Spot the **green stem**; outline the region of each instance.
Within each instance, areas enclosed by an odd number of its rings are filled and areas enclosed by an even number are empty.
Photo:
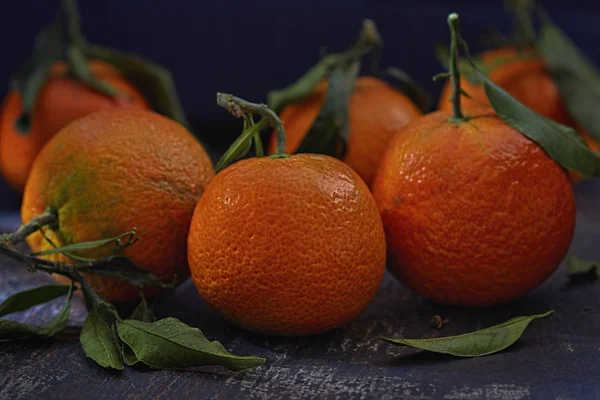
[[[269,108],[264,104],[252,103],[230,94],[217,93],[217,104],[227,110],[239,119],[248,113],[261,115],[262,119],[259,123],[260,126],[264,125],[263,121],[266,121],[275,131],[277,143],[276,151],[274,155],[276,157],[286,157],[285,148],[286,136],[283,123],[279,118],[276,113]]]
[[[453,13],[448,16],[448,24],[450,29],[451,35],[450,56],[449,69],[451,85],[452,85],[451,100],[453,107],[453,121],[464,121],[465,119],[461,107],[460,101],[461,93],[460,78],[458,44],[460,33],[459,17],[457,13]]]

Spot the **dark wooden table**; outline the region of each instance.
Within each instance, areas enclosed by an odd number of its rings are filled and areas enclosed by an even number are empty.
[[[174,316],[202,329],[209,338],[219,340],[231,351],[239,355],[254,354],[268,358],[267,365],[249,371],[235,374],[216,368],[205,368],[198,371],[152,371],[142,368],[130,368],[121,373],[106,372],[84,356],[76,336],[44,341],[0,342],[0,398],[120,399],[125,398],[217,398],[295,399],[308,398],[343,399],[507,399],[600,399],[600,281],[575,285],[569,283],[563,266],[539,288],[506,306],[478,309],[452,308],[431,303],[410,292],[387,275],[378,295],[368,309],[355,321],[330,333],[308,338],[294,339],[260,336],[246,332],[224,321],[203,303],[189,281],[153,302],[158,316]],[[557,310],[551,318],[534,321],[516,345],[501,353],[480,358],[462,359],[395,347],[381,341],[380,336],[431,337],[462,333],[496,324],[515,316],[544,312],[550,309]],[[577,185],[578,207],[577,233],[569,254],[600,260],[600,180],[591,180]],[[49,280],[47,276],[30,274],[21,266],[2,260],[0,279],[0,301],[13,293]],[[38,307],[15,317],[32,322],[47,320],[61,306],[59,302],[50,307]],[[11,231],[19,224],[16,213],[0,216],[0,231]],[[440,332],[428,326],[433,314],[447,316],[451,320]],[[79,302],[72,312],[72,325],[81,324],[86,312]]]

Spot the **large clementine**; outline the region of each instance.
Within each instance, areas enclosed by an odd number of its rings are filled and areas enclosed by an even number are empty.
[[[394,137],[380,165],[373,187],[373,194],[379,206],[387,236],[390,270],[403,282],[425,297],[441,303],[468,306],[492,305],[507,302],[534,288],[542,282],[559,266],[569,247],[574,234],[575,214],[575,200],[570,180],[565,171],[547,155],[542,148],[505,123],[488,107],[466,110],[467,119],[459,122],[451,121],[453,115],[444,111],[432,113],[417,120]]]
[[[377,207],[365,183],[353,170],[339,160],[323,155],[301,154],[285,158],[253,158],[237,162],[218,173],[211,181],[197,205],[192,221],[188,243],[188,255],[192,278],[200,294],[206,302],[231,321],[255,332],[292,336],[314,334],[330,330],[353,319],[364,309],[377,292],[385,267],[385,238]]]
[[[20,92],[12,89],[6,97],[0,111],[0,170],[9,184],[17,190],[22,191],[32,164],[36,156],[47,141],[62,128],[71,122],[92,112],[115,107],[148,109],[149,106],[140,92],[113,67],[100,61],[92,61],[89,65],[91,71],[99,81],[109,84],[121,94],[122,98],[115,100],[100,93],[80,82],[67,77],[67,66],[62,62],[58,62],[53,65],[50,77],[41,89],[31,116],[31,130],[22,134],[16,127],[17,120],[22,114],[22,100]]]
[[[517,49],[510,47],[505,47],[487,51],[481,54],[481,61],[488,66],[500,60],[504,60],[498,65],[490,70],[488,77],[526,106],[539,114],[563,124],[570,126],[574,123],[563,103],[556,84],[551,77],[542,59],[529,55],[518,57]],[[463,76],[461,80],[461,88],[470,95],[472,99],[461,96],[461,106],[466,109],[471,107],[489,103],[481,85],[472,83]],[[441,94],[438,106],[439,110],[452,111],[452,105],[450,101],[451,89],[451,82],[446,82]]]
[[[395,132],[421,115],[421,111],[409,98],[385,82],[376,78],[364,76],[357,79],[354,90],[350,98],[348,109],[349,127],[349,139],[343,161],[352,167],[364,180],[368,185],[372,183],[379,161],[388,143]],[[315,88],[310,97],[301,103],[289,105],[282,110],[280,117],[286,127],[287,138],[286,147],[286,152],[293,153],[297,150],[316,118],[323,103],[328,82],[324,81]],[[275,149],[275,139],[273,135],[270,145],[271,154]]]
[[[25,189],[22,210],[22,223],[27,223],[51,206],[58,215],[58,226],[48,228],[46,234],[57,246],[112,237],[128,231],[136,227],[141,238],[139,242],[125,250],[123,254],[141,267],[168,281],[176,274],[179,281],[188,275],[186,252],[187,235],[194,208],[213,172],[212,163],[200,143],[183,127],[174,121],[150,111],[111,109],[90,114],[66,126],[46,144],[34,163]],[[109,301],[129,301],[138,297],[135,288],[124,283],[106,278],[91,275],[86,277],[93,288]],[[27,239],[33,251],[44,251],[52,246],[38,232]],[[93,257],[105,255],[113,246],[85,252],[82,256]]]

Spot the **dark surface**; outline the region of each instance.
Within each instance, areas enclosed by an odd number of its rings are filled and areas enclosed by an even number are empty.
[[[216,91],[233,93],[252,101],[264,101],[268,90],[285,87],[318,61],[323,45],[330,52],[339,51],[355,40],[362,20],[367,17],[376,21],[385,44],[382,65],[400,67],[410,74],[436,98],[443,82],[433,82],[431,77],[443,70],[435,57],[434,46],[448,41],[447,15],[452,12],[460,12],[463,34],[473,51],[481,49],[480,36],[490,28],[509,33],[512,19],[503,9],[501,0],[483,1],[467,0],[261,0],[252,2],[240,0],[176,0],[172,1],[120,0],[87,1],[79,0],[83,29],[90,42],[142,55],[167,67],[172,73],[185,110],[192,121],[201,121],[197,133],[202,139],[211,143],[232,143],[239,131],[224,130],[212,124],[229,123],[233,118],[215,104]],[[0,65],[0,98],[5,96],[9,78],[29,56],[35,34],[54,17],[60,0],[13,0],[0,27],[0,40],[4,57]],[[597,50],[600,33],[597,22],[600,17],[600,6],[591,0],[543,0],[553,19],[596,64],[600,65],[600,54]],[[0,209],[18,209],[19,197],[0,178]]]
[[[524,399],[599,399],[600,393],[600,281],[570,286],[563,265],[550,279],[537,289],[509,305],[482,309],[449,308],[424,301],[387,275],[376,298],[366,311],[355,321],[330,333],[309,338],[287,339],[255,335],[232,326],[207,308],[188,280],[174,292],[155,299],[155,309],[159,316],[174,316],[202,329],[209,338],[222,341],[227,349],[239,355],[254,354],[268,358],[267,365],[245,372],[234,374],[215,367],[196,372],[154,371],[130,368],[122,373],[107,373],[85,357],[75,334],[58,340],[0,343],[0,398],[90,398],[111,399],[134,398],[245,398],[268,399],[290,398],[365,399],[474,399],[483,398],[509,400]],[[432,337],[456,334],[483,328],[517,316],[544,312],[550,309],[557,310],[550,318],[534,321],[515,345],[504,352],[480,358],[462,359],[394,347],[381,341],[379,336],[404,337]],[[591,180],[577,185],[578,205],[577,233],[569,254],[600,260],[600,250],[597,245],[600,239],[600,180]],[[46,276],[29,274],[24,267],[3,261],[0,277],[0,301],[12,293],[50,279]],[[60,306],[60,298],[53,307],[38,307],[17,317],[33,322],[47,320]],[[434,313],[446,316],[451,320],[440,332],[429,327],[429,320]],[[11,231],[18,225],[18,216],[9,214],[0,217],[0,230]],[[72,326],[84,319],[84,308],[80,302],[72,313]]]

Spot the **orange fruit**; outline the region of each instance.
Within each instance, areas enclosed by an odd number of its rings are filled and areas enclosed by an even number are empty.
[[[573,125],[573,121],[563,104],[556,84],[550,76],[542,59],[529,57],[530,58],[515,59],[502,64],[492,69],[488,76],[493,81],[526,106],[539,114],[569,126]],[[461,96],[461,107],[466,110],[470,108],[489,104],[482,86],[478,84],[473,84],[462,75],[461,80],[461,88],[470,95],[472,99]],[[510,47],[491,50],[481,54],[481,61],[488,65],[492,65],[496,60],[517,56],[517,49]],[[448,80],[442,90],[438,106],[439,110],[451,112],[453,107],[450,101],[451,91],[451,85]]]
[[[350,98],[348,110],[349,126],[349,139],[343,161],[355,170],[370,187],[374,177],[379,161],[394,133],[422,114],[419,108],[406,96],[385,82],[376,78],[366,76],[357,78],[354,90]],[[279,115],[286,128],[287,137],[286,144],[286,152],[291,154],[296,151],[315,120],[323,103],[328,82],[324,81],[316,87],[311,96],[303,102],[285,107]],[[270,145],[271,155],[275,152],[275,139],[273,135]]]
[[[253,158],[240,161],[219,172],[208,185],[194,212],[188,242],[188,256],[191,275],[197,289],[206,302],[229,320],[251,331],[288,336],[315,334],[330,330],[355,318],[376,294],[385,269],[385,239],[380,217],[374,199],[362,179],[350,168],[339,160],[323,155],[302,154],[284,158]]]
[[[140,267],[169,282],[177,275],[179,281],[188,276],[186,252],[186,241],[193,210],[213,172],[212,164],[206,152],[193,135],[176,122],[150,111],[111,109],[90,114],[66,126],[45,145],[34,163],[25,189],[22,210],[22,222],[27,223],[51,206],[58,213],[58,229],[46,229],[48,237],[58,246],[113,237],[137,227],[141,240],[122,253]],[[129,301],[138,298],[135,288],[119,281],[88,274],[87,280],[99,294],[110,301]],[[33,251],[44,251],[52,246],[37,232],[27,239]],[[111,244],[103,248],[80,253],[87,258],[105,255],[115,246]],[[69,261],[64,255],[54,258]]]
[[[450,122],[451,114],[443,111],[430,114],[420,118],[395,136],[380,165],[373,187],[373,194],[378,204],[386,232],[390,271],[401,281],[425,297],[440,303],[464,306],[484,306],[508,302],[541,284],[561,263],[573,239],[576,210],[572,185],[564,169],[551,159],[542,148],[502,121],[490,107],[466,110],[472,119],[458,123]]]
[[[10,185],[18,191],[23,190],[30,169],[36,156],[47,141],[61,129],[69,123],[92,112],[115,107],[149,109],[149,106],[139,91],[131,84],[125,80],[117,70],[108,64],[98,61],[93,61],[89,64],[92,73],[102,82],[109,84],[124,96],[124,100],[114,100],[67,76],[67,66],[62,62],[58,62],[53,65],[50,77],[41,90],[32,113],[30,131],[23,135],[14,125],[23,112],[20,92],[13,90],[9,92],[3,103],[0,113],[0,171]]]

